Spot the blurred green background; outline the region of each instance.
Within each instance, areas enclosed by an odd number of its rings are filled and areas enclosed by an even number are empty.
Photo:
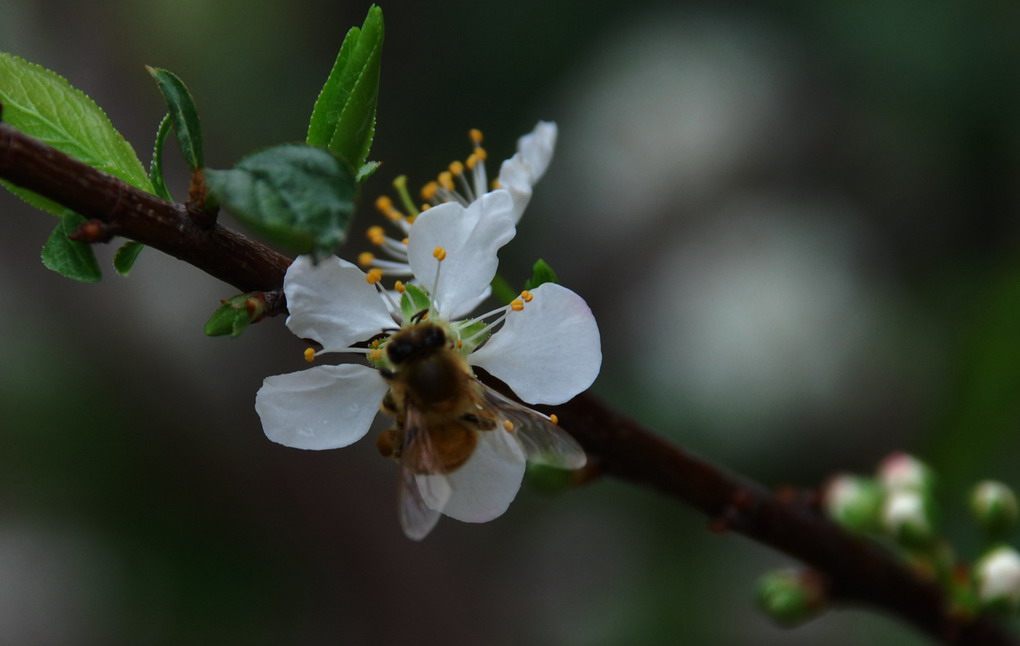
[[[559,148],[514,241],[502,254],[502,274],[519,283],[539,256],[592,305],[603,333],[605,363],[595,391],[687,448],[771,485],[815,486],[836,471],[870,472],[881,457],[897,448],[914,452],[938,470],[947,529],[965,558],[973,558],[977,532],[963,519],[965,489],[978,478],[995,477],[1017,486],[1020,441],[1020,9],[1017,3],[809,2],[408,2],[384,3],[387,31],[374,158],[385,164],[365,188],[366,205],[402,172],[417,186],[469,151],[468,128],[485,131],[491,173],[539,118],[559,122]],[[303,345],[276,318],[250,328],[239,340],[205,338],[201,325],[231,288],[149,249],[130,276],[82,286],[44,270],[37,255],[55,220],[2,194],[0,350],[0,642],[16,644],[493,644],[926,644],[910,628],[859,609],[839,609],[793,632],[776,628],[753,607],[753,584],[761,573],[790,561],[738,536],[714,536],[700,515],[647,491],[607,479],[553,498],[525,490],[504,517],[479,527],[445,519],[421,545],[403,538],[395,514],[395,470],[368,441],[342,451],[304,452],[269,443],[262,432],[252,402],[263,377],[301,369]],[[78,3],[56,0],[0,0],[0,47],[59,72],[101,104],[146,162],[164,105],[142,65],[166,67],[186,80],[202,111],[208,165],[223,169],[254,148],[303,138],[311,106],[346,30],[364,19],[367,3],[208,0]],[[171,188],[182,194],[187,176],[171,150]],[[354,231],[376,223],[371,208],[363,208]],[[368,247],[355,231],[346,255]],[[98,250],[107,268],[113,247]]]

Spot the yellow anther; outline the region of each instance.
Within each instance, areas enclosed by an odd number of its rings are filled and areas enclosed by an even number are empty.
[[[456,346],[458,349],[463,348],[463,341],[459,339],[458,339],[456,343]]]
[[[431,207],[431,205],[426,203],[421,205],[420,210],[421,211],[423,212],[429,210]]]
[[[368,267],[372,265],[375,260],[375,256],[370,252],[363,252],[358,255],[357,261],[360,266],[364,267]]]
[[[409,216],[405,219],[408,224],[412,224],[415,222],[416,218],[415,216]]]
[[[493,179],[491,183],[490,184],[491,190],[496,190],[500,188],[501,188],[501,186],[498,180],[499,179]]]
[[[447,252],[442,246],[438,246],[434,249],[433,254],[434,258],[441,262],[447,257]]]
[[[550,421],[557,426],[559,422],[558,417],[556,414],[550,414],[549,419],[550,417]]]
[[[514,311],[522,311],[524,308],[524,302],[519,299],[514,299],[510,304],[510,308]]]
[[[474,169],[479,161],[478,155],[474,154],[470,154],[465,163],[465,164],[468,169]]]
[[[421,197],[428,201],[432,201],[435,197],[438,187],[438,182],[432,181],[426,184],[421,190]]]
[[[371,348],[378,348],[381,342],[377,339],[371,342],[370,345]]]
[[[527,290],[525,290],[520,293],[520,297],[526,302],[531,302],[533,299],[533,294]]]
[[[506,418],[503,422],[503,426],[505,430],[509,433],[514,433],[514,425],[512,421]]]
[[[439,185],[446,189],[452,191],[455,187],[452,179],[452,175],[449,171],[445,171],[440,173],[437,179]]]
[[[401,240],[401,244],[405,246],[407,246],[409,243],[409,238],[406,237]]]
[[[478,129],[474,128],[469,131],[469,136],[471,140],[475,145],[480,144],[483,140],[483,133]]]
[[[476,148],[474,153],[477,157],[479,161],[485,161],[487,158],[487,153],[485,149],[480,146],[476,147]]]
[[[373,268],[366,273],[366,279],[368,283],[374,285],[378,283],[382,280],[383,274],[382,270],[377,268]]]
[[[315,358],[315,350],[311,347],[309,347],[304,350],[303,354],[304,358],[307,362],[313,362]]]
[[[400,220],[404,217],[401,212],[394,208],[391,208],[383,212],[384,216],[388,218],[389,220],[394,221]]]
[[[372,349],[368,354],[369,360],[374,361],[381,361],[383,358],[383,354],[382,350],[378,349]]]
[[[458,161],[453,161],[449,166],[449,171],[455,176],[459,176],[463,174],[464,168],[464,164]]]
[[[399,280],[395,282],[394,286],[394,290],[402,294],[406,291],[406,288],[403,282]]]
[[[385,238],[385,233],[382,227],[378,226],[372,226],[367,229],[366,235],[372,244],[379,245],[383,245]]]
[[[385,213],[393,208],[392,200],[387,196],[383,195],[378,197],[375,201],[375,206],[377,209],[385,214]]]

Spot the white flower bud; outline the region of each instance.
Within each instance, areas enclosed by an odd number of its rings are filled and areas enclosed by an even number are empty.
[[[842,526],[857,531],[872,531],[878,527],[883,495],[883,491],[874,480],[848,474],[839,474],[828,481],[823,490],[823,504],[829,516]]]
[[[1012,547],[1003,546],[992,550],[985,554],[974,566],[974,574],[978,587],[978,594],[982,603],[987,606],[1002,607],[1014,610],[1020,607],[1020,555]]]
[[[919,545],[926,544],[933,538],[934,530],[933,516],[930,501],[926,494],[912,490],[893,490],[888,493],[883,506],[881,519],[883,526],[890,535],[899,542],[906,545]]]
[[[1017,522],[1020,513],[1016,496],[1010,487],[1000,482],[986,480],[976,485],[972,492],[970,502],[971,509],[975,517],[985,530],[995,533],[1000,533],[1013,527]]]
[[[879,464],[877,475],[882,485],[891,491],[908,489],[920,491],[930,491],[934,483],[934,479],[931,469],[926,465],[909,454],[898,452],[889,455]]]

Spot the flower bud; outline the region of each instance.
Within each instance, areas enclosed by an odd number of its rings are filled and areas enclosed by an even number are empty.
[[[1015,526],[1020,515],[1020,511],[1015,494],[1011,488],[1001,482],[986,480],[976,485],[971,494],[970,503],[971,510],[978,522],[984,529],[993,534],[1001,534]]]
[[[934,537],[934,516],[931,499],[926,493],[908,489],[891,491],[887,494],[882,510],[881,517],[882,525],[890,536],[905,546],[916,547],[929,544]]]
[[[824,507],[829,516],[843,527],[856,531],[866,532],[878,529],[883,497],[883,490],[874,479],[860,477],[849,474],[838,474],[828,481],[822,492]]]
[[[778,570],[766,574],[759,580],[757,590],[758,603],[762,610],[781,626],[792,626],[802,623],[820,614],[825,607],[825,593],[821,578],[815,573],[790,570]]]
[[[877,476],[884,487],[888,490],[911,490],[928,492],[932,490],[934,483],[934,476],[930,468],[922,462],[910,455],[902,452],[896,452],[883,459],[877,470]]]
[[[974,566],[974,576],[977,584],[979,600],[986,607],[1013,610],[1020,608],[1020,555],[1010,546],[1001,546],[986,553]]]

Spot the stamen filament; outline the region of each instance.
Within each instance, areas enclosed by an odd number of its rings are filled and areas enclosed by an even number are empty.
[[[394,179],[393,184],[404,207],[412,217],[417,216],[419,212],[411,198],[407,188],[407,178],[404,174]]]

